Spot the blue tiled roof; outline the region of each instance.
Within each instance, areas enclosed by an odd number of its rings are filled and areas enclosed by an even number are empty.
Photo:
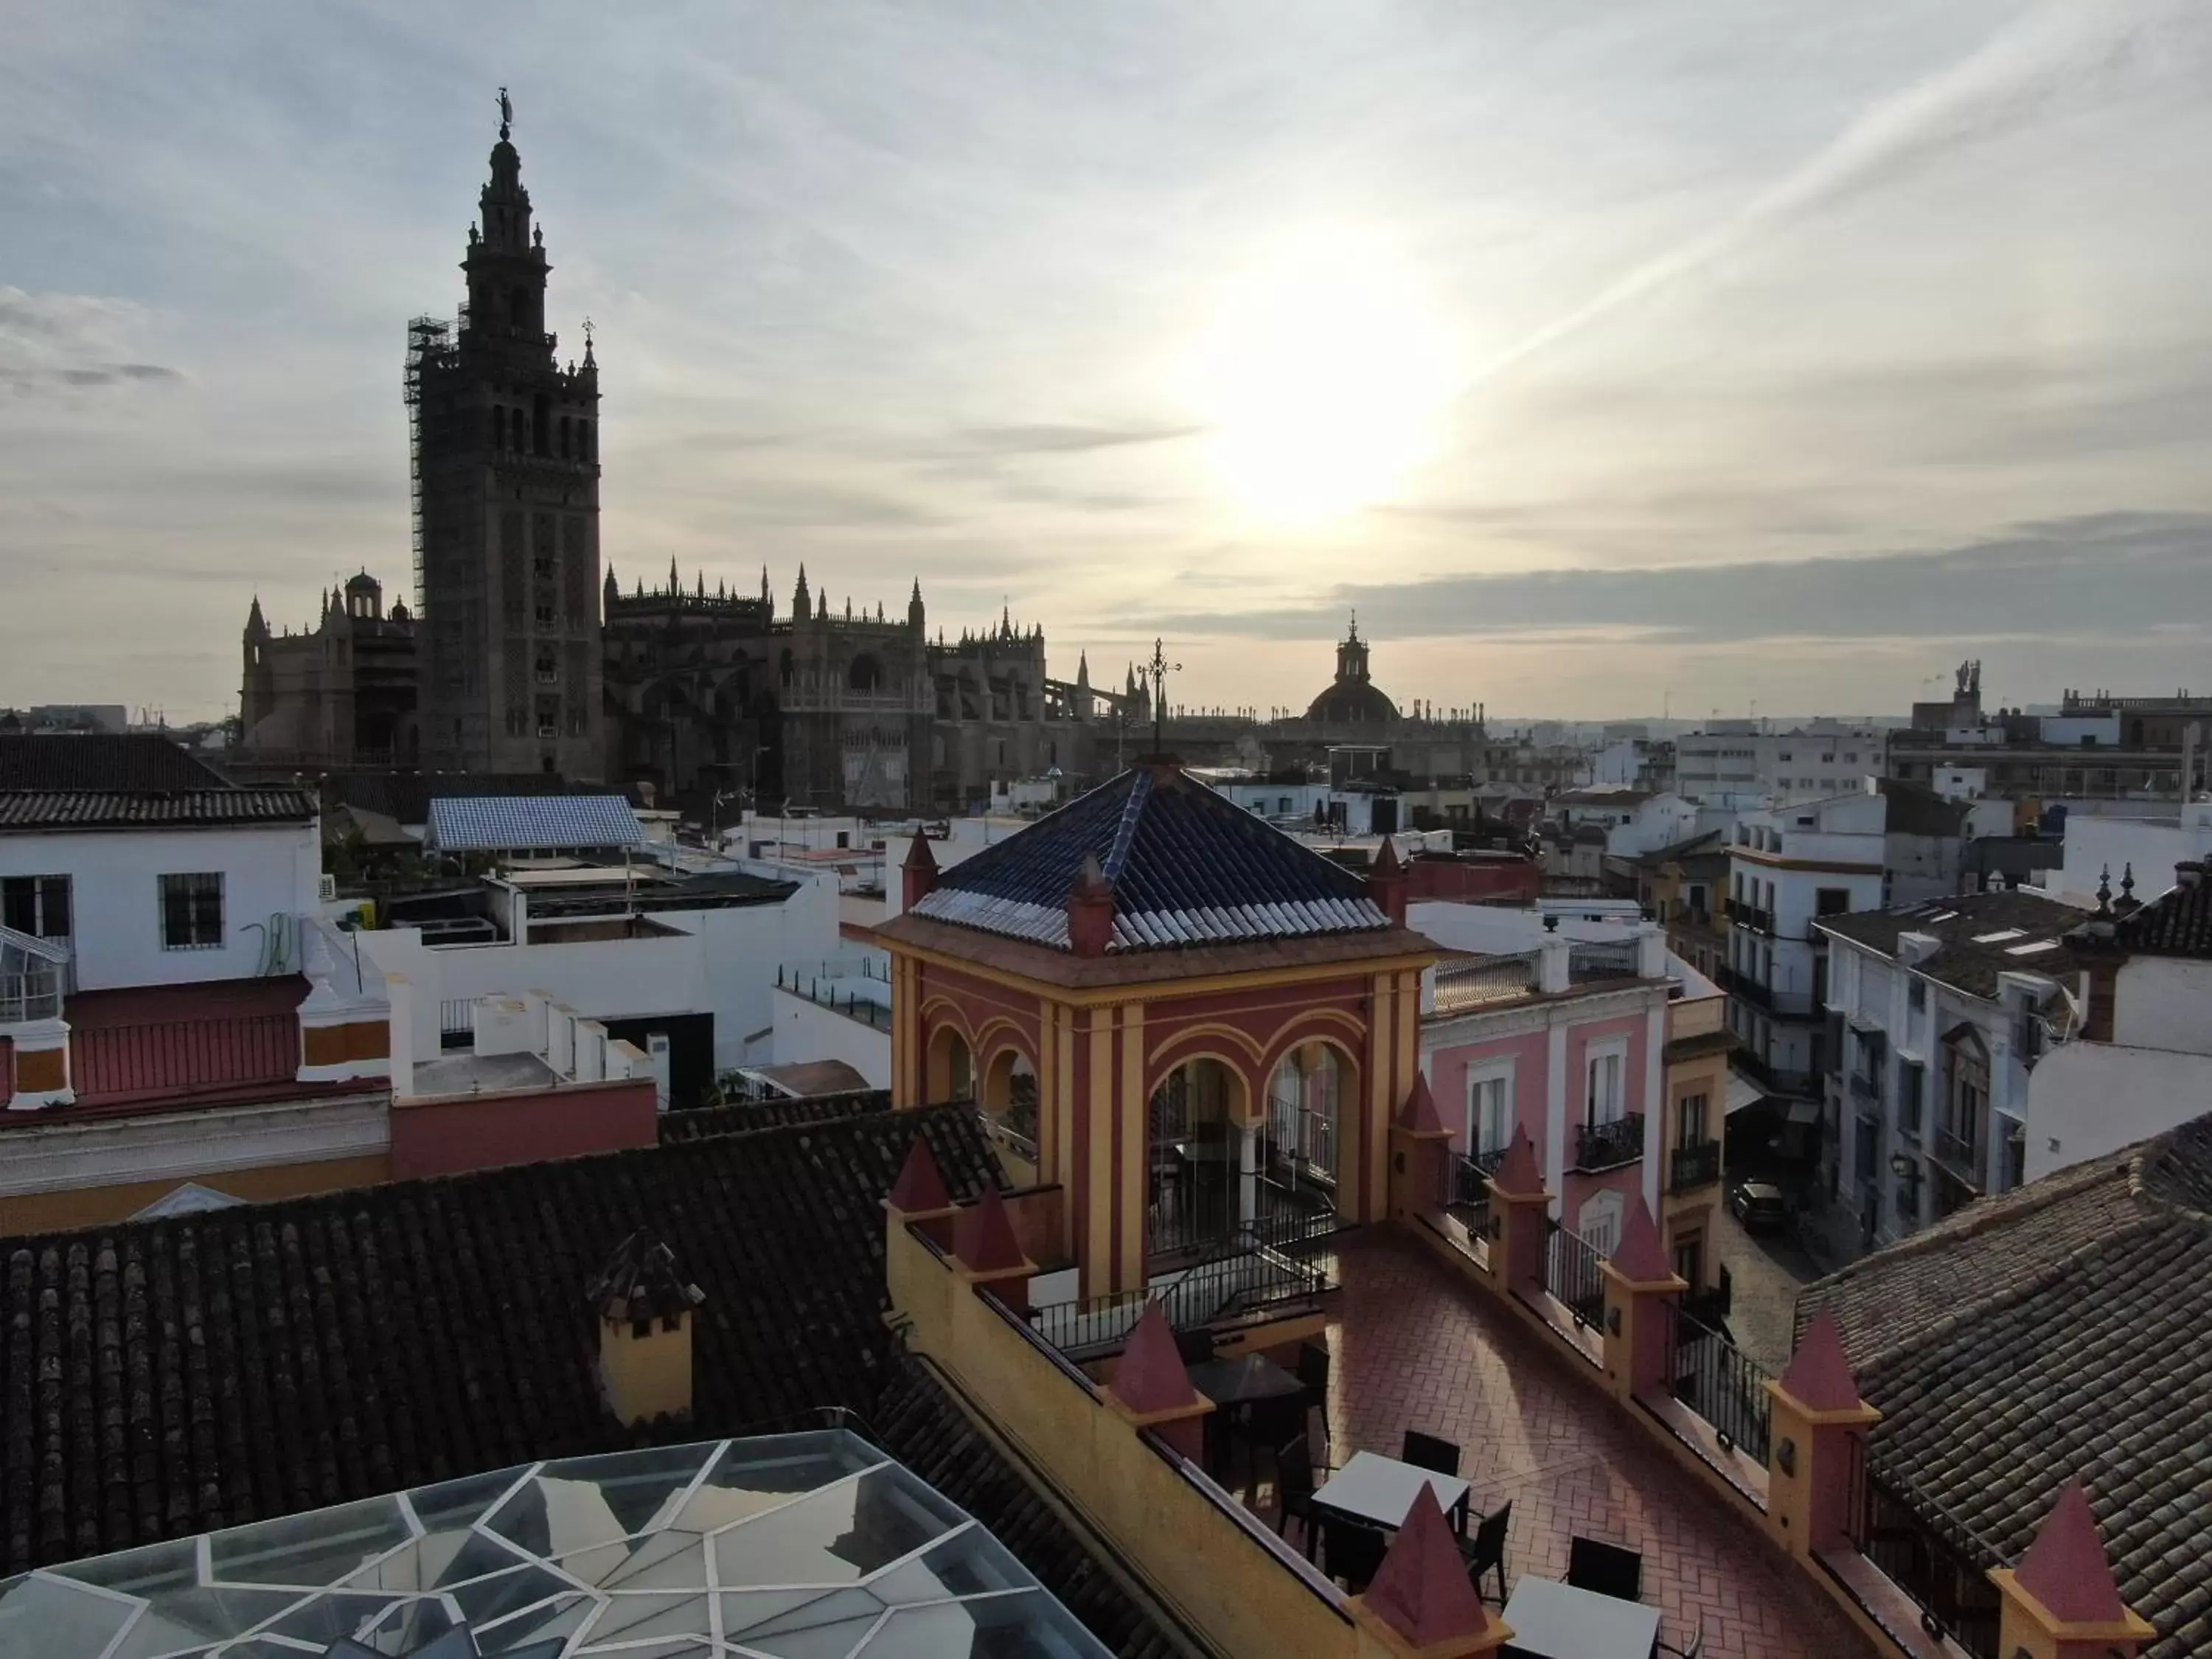
[[[1176,768],[1142,764],[945,872],[914,909],[915,915],[1066,950],[1066,899],[1086,856],[1096,857],[1115,896],[1115,951],[1379,930],[1391,925],[1358,876],[1315,853]]]
[[[434,799],[429,804],[428,841],[445,851],[526,851],[534,848],[588,848],[636,844],[644,839],[641,824],[627,801],[617,795],[565,795]]]

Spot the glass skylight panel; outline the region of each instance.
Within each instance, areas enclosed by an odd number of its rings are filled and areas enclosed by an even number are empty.
[[[1978,944],[1991,944],[2023,937],[2027,930],[2016,927],[2013,927],[1972,936],[1972,942]]]
[[[2059,948],[2060,940],[2053,939],[2043,939],[2009,947],[2006,954],[2017,957],[2033,955]]]
[[[995,1656],[1103,1659],[1105,1650],[986,1529],[915,1476],[858,1437],[841,1431],[650,1449],[544,1463],[125,1552],[0,1582],[0,1652],[33,1651],[61,1659],[198,1659],[213,1652],[444,1653],[443,1640],[465,1639],[483,1656],[753,1653],[791,1659],[859,1654],[951,1659],[986,1648]]]

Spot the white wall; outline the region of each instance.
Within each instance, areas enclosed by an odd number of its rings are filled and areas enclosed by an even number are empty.
[[[2089,1158],[2100,1157],[2212,1110],[2212,1059],[2203,1054],[2086,1042],[2061,1043],[2044,1055],[2029,1075],[2024,1175],[2029,1181]]]
[[[2117,1044],[2212,1055],[2212,961],[2139,956],[2125,962],[2118,972],[2115,994],[2113,1042]],[[2200,1102],[2201,1110],[2212,1110],[2212,1097]]]
[[[320,843],[316,824],[0,835],[0,875],[66,874],[71,878],[76,987],[85,990],[246,978],[262,972],[270,918],[292,918],[319,912]],[[218,949],[171,951],[161,948],[160,875],[218,871],[224,878],[223,943]],[[300,953],[295,941],[282,971],[296,970]]]
[[[2118,897],[2124,873],[2131,864],[2136,878],[2135,897],[2146,902],[2172,885],[2176,863],[2212,857],[2212,817],[2197,806],[2187,815],[2194,823],[2180,818],[2149,821],[2070,812],[2065,825],[2063,866],[2054,883],[2059,895],[2081,902],[2094,902],[2102,871],[2109,870],[2112,893]]]
[[[887,1089],[891,1086],[890,1033],[827,1009],[804,997],[780,991],[775,994],[773,1063],[780,1065],[830,1060],[842,1060],[858,1071],[872,1088]]]

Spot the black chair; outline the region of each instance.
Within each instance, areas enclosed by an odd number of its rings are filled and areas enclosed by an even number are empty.
[[[1703,1616],[1701,1613],[1693,1634],[1686,1648],[1676,1648],[1662,1640],[1657,1644],[1658,1653],[1674,1656],[1674,1659],[1699,1659],[1704,1638]]]
[[[1388,1548],[1389,1536],[1382,1528],[1350,1518],[1324,1512],[1322,1517],[1323,1569],[1331,1577],[1342,1580],[1351,1594],[1363,1593],[1380,1569]]]
[[[1566,1582],[1570,1586],[1630,1601],[1640,1601],[1641,1553],[1593,1539],[1576,1535],[1571,1539],[1570,1559]]]
[[[1417,1431],[1407,1430],[1404,1432],[1400,1461],[1427,1470],[1456,1477],[1460,1471],[1461,1449],[1457,1444]]]
[[[1461,1538],[1456,1541],[1470,1581],[1481,1598],[1485,1576],[1494,1570],[1498,1583],[1498,1602],[1502,1606],[1507,1599],[1507,1585],[1504,1565],[1504,1550],[1512,1504],[1509,1501],[1498,1511],[1483,1518],[1477,1525],[1473,1539]]]
[[[1259,1476],[1259,1460],[1263,1449],[1279,1459],[1279,1449],[1292,1439],[1306,1443],[1306,1402],[1301,1395],[1288,1395],[1253,1401],[1243,1407],[1243,1429],[1249,1448],[1252,1480],[1256,1483]]]
[[[1329,1446],[1328,1398],[1331,1364],[1330,1351],[1318,1344],[1309,1342],[1300,1345],[1293,1372],[1305,1389],[1305,1404],[1309,1411],[1318,1410],[1321,1416],[1322,1444],[1325,1455]]]
[[[1278,1533],[1287,1538],[1287,1522],[1295,1516],[1301,1522],[1304,1534],[1304,1553],[1309,1559],[1313,1559],[1319,1515],[1311,1500],[1316,1484],[1310,1451],[1303,1433],[1280,1445],[1277,1453],[1276,1490],[1279,1505]]]
[[[1201,1327],[1197,1328],[1175,1332],[1175,1342],[1177,1353],[1186,1367],[1209,1363],[1215,1358],[1215,1340],[1211,1328]]]

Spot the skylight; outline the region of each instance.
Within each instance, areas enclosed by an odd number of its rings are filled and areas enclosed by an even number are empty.
[[[0,1582],[0,1631],[44,1631],[41,1653],[59,1659],[117,1653],[188,1656],[233,1641],[256,1653],[581,1655],[835,1654],[861,1659],[958,1659],[984,1652],[1047,1659],[1106,1659],[1107,1651],[990,1534],[908,1471],[854,1435],[833,1431],[591,1455],[463,1478],[399,1494],[155,1544]]]
[[[2033,955],[2058,948],[2059,941],[2056,939],[2043,939],[2009,947],[2006,953],[2015,957]]]
[[[2023,937],[2027,930],[2021,928],[2013,927],[1972,936],[1972,942],[1978,944],[1991,944]]]
[[[1955,919],[1958,914],[1955,910],[1945,910],[1929,916],[1926,919],[1932,922],[1939,922]]]

